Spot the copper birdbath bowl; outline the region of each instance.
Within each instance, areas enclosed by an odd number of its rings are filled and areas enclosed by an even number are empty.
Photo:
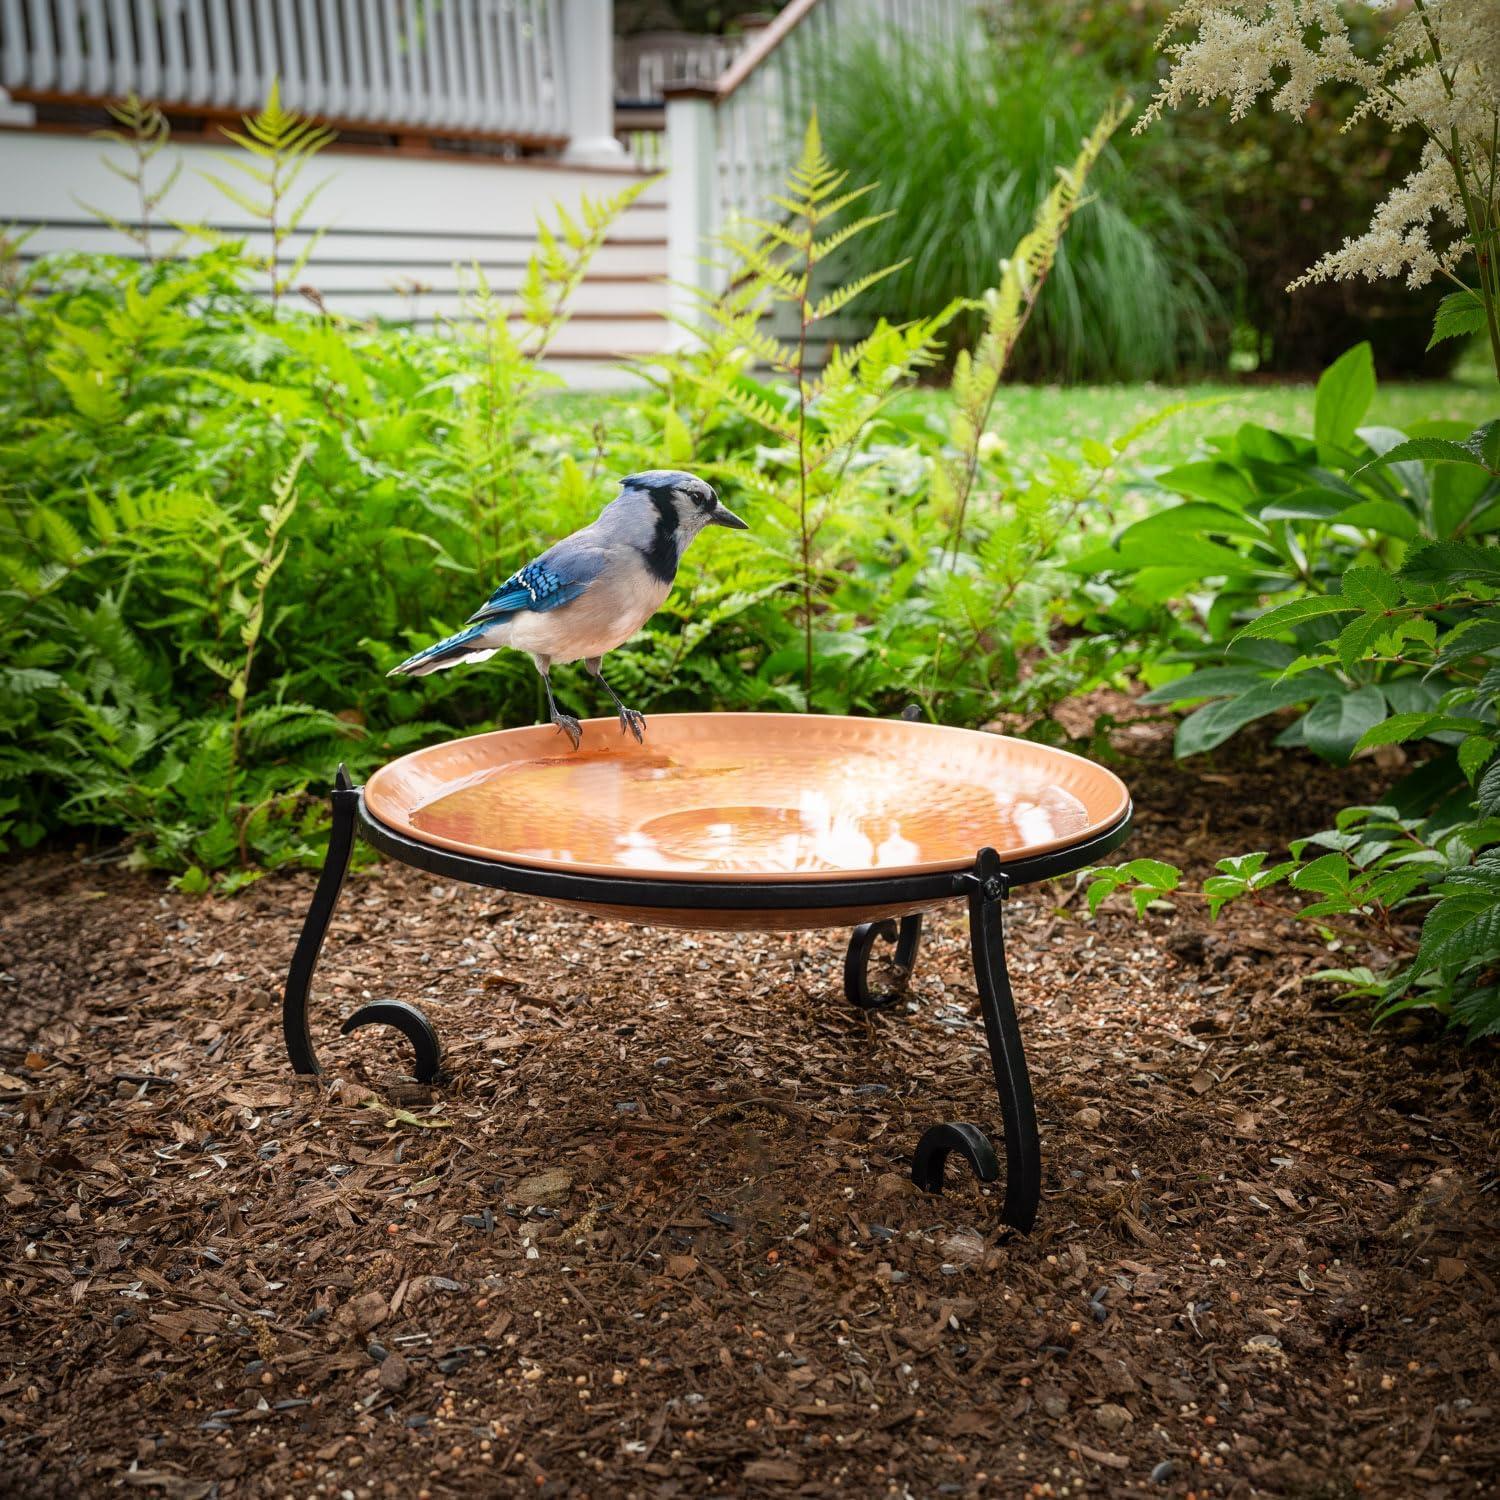
[[[1007,1222],[1025,1230],[1033,1222],[1040,1190],[1040,1156],[1034,1109],[1004,956],[1000,903],[1011,887],[1083,868],[1118,846],[1130,832],[1130,795],[1114,773],[1068,752],[1008,737],[902,720],[803,715],[685,714],[652,716],[644,746],[620,734],[615,719],[585,723],[582,750],[571,751],[550,725],[512,729],[429,746],[383,767],[359,790],[339,770],[328,859],[289,974],[283,1021],[291,1060],[300,1074],[319,1071],[306,1023],[307,994],[321,943],[346,873],[356,832],[388,856],[449,877],[538,897],[606,917],[677,928],[757,929],[854,927],[845,965],[845,995],[858,1008],[875,1011],[901,1001],[919,948],[922,914],[960,897],[968,901],[976,980],[1005,1123]],[[941,1190],[946,1156],[959,1150],[983,1181],[1000,1175],[994,1150],[975,1125],[945,1124],[928,1129],[916,1151],[913,1176],[927,1190]],[[437,1034],[416,1006],[379,1000],[355,1011],[342,1028],[391,1023],[414,1043],[418,1077],[430,1081],[441,1073]],[[896,984],[872,995],[867,972],[875,940],[894,941]]]

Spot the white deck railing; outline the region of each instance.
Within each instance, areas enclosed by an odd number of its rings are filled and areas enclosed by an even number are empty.
[[[684,82],[667,84],[667,153],[670,163],[669,270],[678,291],[674,312],[690,318],[697,306],[694,290],[718,290],[724,271],[707,257],[708,242],[738,215],[762,216],[794,160],[815,101],[811,91],[817,58],[872,35],[907,35],[935,41],[959,38],[973,22],[974,0],[793,0],[713,83]]]
[[[678,32],[649,32],[616,39],[614,50],[615,92],[616,101],[637,105],[660,105],[666,84],[685,81],[712,82],[727,70],[751,38],[746,34],[724,36]]]
[[[600,0],[231,0],[0,0],[0,85],[23,99],[114,99],[133,92],[164,106],[230,113],[251,111],[263,102],[272,79],[279,78],[284,104],[335,123],[556,143],[573,136],[563,66],[568,5],[599,9]]]

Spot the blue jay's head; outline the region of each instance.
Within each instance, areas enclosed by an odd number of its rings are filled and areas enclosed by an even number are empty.
[[[659,531],[672,534],[679,554],[694,537],[707,526],[717,525],[732,529],[748,529],[747,523],[721,503],[716,492],[707,482],[685,471],[653,470],[629,475],[623,479],[619,504],[649,506],[654,513],[655,524]]]

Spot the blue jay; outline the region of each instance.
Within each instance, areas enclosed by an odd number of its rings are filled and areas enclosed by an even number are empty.
[[[581,723],[557,707],[550,680],[551,665],[582,660],[615,703],[622,729],[643,743],[644,716],[624,703],[601,675],[602,656],[634,635],[665,601],[686,546],[709,524],[747,530],[747,523],[721,504],[714,489],[698,477],[682,471],[652,470],[625,477],[619,494],[590,525],[565,538],[511,575],[470,619],[466,628],[424,649],[392,669],[390,675],[423,675],[462,663],[484,661],[502,646],[529,652],[543,680],[551,722],[579,748]]]

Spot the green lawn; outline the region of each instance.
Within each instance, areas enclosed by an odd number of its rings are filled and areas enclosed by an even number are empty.
[[[1084,438],[1110,440],[1165,406],[1185,401],[1213,400],[1215,404],[1177,415],[1134,449],[1137,462],[1156,464],[1178,463],[1192,456],[1201,438],[1251,421],[1287,431],[1312,431],[1314,384],[1208,383],[1178,387],[1154,384],[1089,387],[1005,386],[998,396],[990,428],[1021,455],[1047,449],[1070,451]],[[1421,420],[1452,419],[1473,427],[1500,414],[1500,394],[1493,379],[1476,370],[1474,376],[1436,382],[1388,383],[1380,386],[1367,423],[1402,427]],[[900,398],[906,409],[926,409],[938,420],[948,399],[945,391],[914,391]]]
[[[1107,442],[1162,408],[1182,401],[1211,401],[1215,404],[1178,414],[1134,449],[1137,464],[1175,464],[1192,456],[1204,436],[1233,429],[1247,420],[1288,431],[1312,431],[1314,384],[1219,381],[1182,386],[1147,384],[1080,387],[1011,385],[1001,388],[990,427],[1023,458],[1042,450],[1071,451],[1085,437]],[[1421,420],[1452,419],[1473,427],[1500,414],[1500,392],[1487,365],[1467,360],[1456,378],[1440,381],[1381,384],[1368,422],[1399,427]],[[553,398],[582,425],[608,419],[613,400],[603,393],[569,393]],[[924,413],[939,423],[949,398],[946,391],[921,389],[902,394],[894,410],[903,413]]]

